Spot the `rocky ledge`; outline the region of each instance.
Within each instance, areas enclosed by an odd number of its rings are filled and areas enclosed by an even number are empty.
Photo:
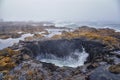
[[[22,34],[14,33],[0,33],[0,39],[4,39],[13,38],[17,38],[21,37]]]
[[[87,27],[82,27],[72,32],[68,32],[64,31],[61,35],[57,35],[53,36],[50,40],[38,41],[20,41],[18,44],[6,49],[0,51],[0,64],[1,62],[0,69],[0,79],[7,80],[119,80],[120,78],[120,32],[115,32],[114,30],[106,28],[104,29],[98,29]],[[42,58],[45,57],[50,58],[50,56],[45,56],[51,54],[59,58],[62,58],[70,55],[77,60],[78,56],[73,52],[76,50],[80,51],[78,52],[83,52],[83,47],[85,50],[89,55],[84,63],[84,65],[76,67],[70,67],[66,66],[60,67],[53,64],[39,61],[36,57],[39,56]]]

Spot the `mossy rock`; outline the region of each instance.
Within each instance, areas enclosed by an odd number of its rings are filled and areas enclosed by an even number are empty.
[[[16,51],[9,48],[6,48],[0,51],[0,72],[4,73],[9,71],[17,65],[16,62],[17,55],[21,54],[20,53],[19,51]],[[16,57],[15,58],[15,56],[16,56]]]
[[[113,73],[118,74],[120,73],[120,62],[119,64],[113,65],[109,67],[109,71]]]
[[[106,29],[108,28],[104,29],[96,29],[87,27],[83,27],[81,28],[80,28],[72,32],[66,32],[68,31],[61,32],[63,33],[59,35],[55,35],[51,38],[54,39],[67,39],[80,38],[84,38],[90,40],[98,41],[104,44],[106,44],[108,49],[113,50],[117,48],[118,49],[120,49],[120,38],[115,37],[120,35],[120,33],[118,33],[111,29]]]
[[[19,54],[21,52],[13,50],[9,48],[4,48],[6,49],[0,50],[0,56],[11,56]]]
[[[10,57],[4,57],[4,58],[0,60],[0,71],[6,70],[10,70],[10,69],[15,67],[16,64],[14,63]]]

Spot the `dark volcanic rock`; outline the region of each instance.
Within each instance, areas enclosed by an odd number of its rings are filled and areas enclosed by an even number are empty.
[[[92,73],[89,77],[89,80],[119,80],[120,78],[120,74],[117,75],[109,72],[107,68],[109,66],[102,66],[100,67],[99,67],[92,71]]]
[[[109,71],[113,73],[118,74],[120,73],[120,62],[119,64],[113,65],[109,67]]]
[[[51,54],[58,57],[65,57],[75,52],[75,50],[79,50],[79,52],[82,52],[83,50],[84,47],[86,49],[84,50],[88,53],[89,53],[88,61],[86,62],[90,62],[92,61],[97,57],[106,55],[104,53],[108,52],[107,51],[105,48],[105,45],[101,44],[103,43],[92,41],[90,41],[82,39],[73,39],[69,40],[65,39],[60,39],[62,40],[55,40],[41,41],[29,42],[25,42],[21,43],[23,44],[23,50],[22,48],[21,52],[29,55],[35,57],[39,55],[46,55]]]
[[[20,50],[20,52],[17,56],[15,53],[14,55],[12,50],[7,51],[8,53],[4,52],[0,53],[0,59],[1,59],[0,63],[1,71],[6,67],[8,67],[10,62],[10,68],[6,68],[6,69],[10,69],[9,70],[6,75],[4,75],[0,74],[0,79],[9,80],[119,80],[120,78],[120,64],[117,64],[120,62],[119,45],[119,37],[116,36],[117,35],[119,36],[119,33],[117,33],[113,30],[109,29],[96,29],[87,27],[83,27],[73,32],[65,32],[61,34],[63,35],[57,36],[61,38],[54,40],[47,40],[49,39],[42,41],[20,41],[17,45],[13,45],[11,48],[15,50]],[[42,62],[37,59],[38,58],[49,59],[54,57],[58,59],[67,60],[66,58],[71,57],[77,60],[78,60],[79,55],[76,55],[76,53],[80,53],[84,51],[85,50],[89,55],[86,62],[84,66],[79,66],[76,68],[64,66],[65,67],[59,67],[51,63]],[[71,62],[70,64],[75,63],[70,60]],[[9,56],[8,56],[10,52],[11,53],[13,53]],[[11,62],[14,62],[14,67],[13,65]],[[117,52],[115,51],[118,50]],[[12,64],[12,69],[11,67]]]
[[[39,44],[41,51],[39,52],[51,54],[55,55],[59,57],[63,57],[69,55],[71,54],[69,53],[72,53],[76,50],[80,50],[78,51],[82,52],[82,47],[81,43],[82,45],[81,41],[71,40],[51,40],[49,41],[39,42]]]
[[[114,55],[119,58],[120,58],[120,51],[114,51],[109,53],[112,55]]]
[[[85,80],[85,75],[82,75],[82,74],[79,68],[75,69],[76,68],[62,67],[58,67],[53,64],[40,62],[41,61],[30,60],[29,61],[25,61],[23,62],[18,66],[11,71],[11,72],[4,76],[4,79],[7,80],[22,80],[20,79],[25,80]],[[55,70],[50,70],[53,69]]]
[[[105,53],[108,53],[108,51],[109,50],[105,49],[105,45],[101,44],[103,43],[92,41],[84,41],[83,45],[87,53],[89,53],[88,62],[89,62],[93,61],[99,57],[102,57],[106,55]]]
[[[53,64],[49,63],[41,62],[43,67],[44,68],[45,68],[53,72],[54,70],[55,72],[58,67]]]
[[[14,33],[0,33],[0,39],[4,39],[13,38],[17,38],[21,37],[22,34]]]

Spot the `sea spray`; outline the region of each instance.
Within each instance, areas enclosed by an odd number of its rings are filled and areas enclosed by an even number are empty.
[[[55,56],[51,54],[47,54],[45,53],[36,57],[38,61],[39,60],[43,62],[56,64],[54,65],[61,67],[65,66],[72,67],[76,67],[84,65],[84,63],[86,60],[88,56],[88,52],[87,54],[84,48],[81,48],[84,50],[81,52],[78,50],[76,50],[68,56],[66,57],[60,58]]]

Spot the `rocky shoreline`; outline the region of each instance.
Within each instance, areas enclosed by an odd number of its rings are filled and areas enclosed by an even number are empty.
[[[84,26],[85,27],[80,27],[80,28],[70,32],[68,31],[62,31],[62,34],[59,34],[55,35],[48,39],[43,39],[39,35],[35,37],[40,38],[43,40],[38,40],[38,39],[33,41],[29,39],[30,40],[25,41],[21,41],[17,44],[5,49],[1,50],[0,51],[0,80],[112,80],[119,80],[120,78],[120,32],[116,32],[115,30],[107,28],[103,29],[97,29]],[[57,57],[62,58],[69,55],[77,49],[80,52],[84,51],[81,49],[85,47],[85,50],[89,55],[84,65],[76,67],[76,68],[66,66],[62,67],[57,66],[54,64],[50,63],[42,62],[36,59],[36,57],[40,55],[44,55],[45,53],[54,55]],[[77,60],[77,56],[74,54],[71,55]]]

